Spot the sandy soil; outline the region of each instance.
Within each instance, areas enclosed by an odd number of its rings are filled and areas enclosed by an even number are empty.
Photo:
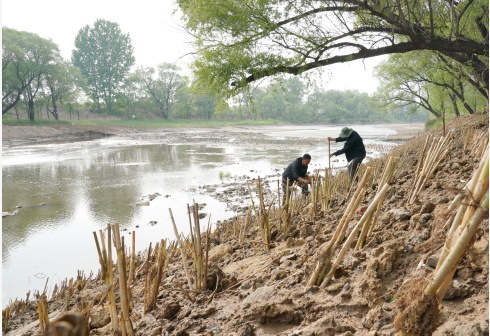
[[[132,288],[131,322],[136,335],[229,335],[244,336],[281,335],[285,336],[354,335],[395,335],[394,321],[401,308],[401,303],[416,282],[424,284],[432,277],[447,231],[447,221],[454,214],[448,210],[448,205],[470,179],[480,159],[476,154],[476,139],[488,137],[488,116],[461,117],[450,125],[456,135],[449,154],[441,162],[431,179],[427,181],[414,204],[407,205],[407,198],[412,186],[419,155],[425,139],[418,137],[394,149],[393,155],[399,156],[402,162],[381,209],[377,225],[361,250],[350,249],[327,288],[306,285],[317,261],[320,246],[330,240],[346,208],[346,202],[336,201],[327,213],[319,211],[313,218],[310,206],[293,214],[291,231],[284,231],[272,220],[270,253],[265,250],[259,229],[253,222],[244,229],[245,215],[220,224],[210,237],[208,289],[198,293],[189,291],[180,256],[177,252],[159,284],[156,307],[144,313],[145,281],[153,279],[156,273],[156,261],[142,253],[136,260],[136,276]],[[489,334],[488,305],[488,219],[485,219],[457,268],[456,273],[434,320],[434,335],[448,336],[485,335]],[[90,335],[112,335],[107,299],[107,288],[101,278],[95,276],[91,279],[81,277],[71,285],[60,286],[57,292],[49,294],[48,307],[53,321],[66,309],[77,312],[91,306],[87,313]],[[4,325],[8,330],[7,335],[40,335],[36,301],[23,299],[11,304],[9,320],[4,310]],[[375,193],[374,183],[351,220],[351,226],[358,222]],[[76,328],[85,325],[82,319],[72,323]],[[385,162],[386,158],[371,161],[372,166]],[[116,281],[116,298],[119,303],[119,285]],[[418,335],[431,335],[429,331],[422,330]],[[59,320],[51,322],[51,326],[60,326]]]

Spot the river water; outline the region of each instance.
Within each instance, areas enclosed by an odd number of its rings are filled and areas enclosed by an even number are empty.
[[[226,204],[198,191],[201,186],[223,183],[223,176],[236,177],[246,175],[252,177],[279,174],[295,158],[307,152],[313,156],[312,168],[324,168],[328,163],[326,142],[305,149],[294,137],[324,138],[338,135],[339,127],[311,126],[281,126],[264,128],[263,133],[271,137],[292,144],[277,149],[272,146],[245,146],[233,144],[237,141],[233,136],[220,144],[187,143],[171,144],[154,141],[124,139],[119,137],[59,144],[46,144],[2,147],[2,211],[16,214],[2,218],[2,307],[14,298],[24,298],[29,290],[42,290],[49,276],[48,289],[68,277],[75,277],[78,270],[97,272],[99,264],[92,232],[105,228],[108,223],[119,223],[126,241],[130,243],[131,231],[136,230],[136,245],[138,250],[145,250],[151,242],[156,242],[163,238],[174,238],[168,208],[172,208],[180,231],[187,235],[188,221],[186,206],[194,201],[207,204],[203,211],[211,214],[211,223],[232,217],[235,213],[226,209]],[[355,126],[365,140],[365,145],[384,144],[385,137],[396,133],[389,125]],[[147,207],[138,205],[148,194],[160,193]],[[380,155],[375,149],[368,149],[368,159]],[[199,132],[187,132],[185,137],[199,137]],[[343,156],[334,165],[345,166],[346,162]],[[340,148],[341,144],[332,144],[332,151]],[[207,225],[208,216],[200,224]]]

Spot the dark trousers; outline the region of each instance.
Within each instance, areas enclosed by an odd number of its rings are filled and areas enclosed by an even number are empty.
[[[365,157],[357,157],[353,159],[352,159],[348,166],[348,172],[350,177],[351,183],[352,181],[358,168]]]
[[[286,199],[287,187],[287,179],[284,179],[283,177],[282,181],[283,199],[283,203],[284,203]],[[304,195],[308,195],[309,193],[308,188],[308,184],[306,184],[298,182],[298,185],[301,187],[303,196]],[[289,180],[289,194],[291,194],[292,185],[293,185],[295,181],[293,180]]]

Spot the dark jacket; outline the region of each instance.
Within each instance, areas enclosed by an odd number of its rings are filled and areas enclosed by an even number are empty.
[[[285,170],[282,175],[282,178],[285,179],[289,178],[290,181],[294,181],[298,180],[299,177],[304,178],[306,175],[308,169],[308,165],[304,166],[302,164],[302,157],[300,157],[296,159],[290,164],[288,166]]]
[[[340,137],[336,138],[336,142],[341,142],[346,141],[343,148],[333,153],[336,156],[345,153],[347,161],[349,162],[355,158],[360,157],[364,158],[366,156],[366,152],[364,144],[362,139],[359,134],[354,130],[349,137],[345,138]]]

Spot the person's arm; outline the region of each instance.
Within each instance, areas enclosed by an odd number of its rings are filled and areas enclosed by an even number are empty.
[[[360,137],[358,134],[354,133],[353,133],[349,140],[345,143],[343,148],[335,152],[334,155],[340,155],[348,151],[357,145],[356,144],[356,143]],[[344,139],[346,138],[341,138]]]
[[[327,140],[329,141],[342,142],[347,140],[347,138],[338,137],[336,138],[332,137],[328,137]]]
[[[301,165],[302,165],[301,161],[296,161],[292,168],[293,178],[299,182],[304,183],[309,183],[309,181],[303,178],[304,177],[299,174],[302,174]]]

